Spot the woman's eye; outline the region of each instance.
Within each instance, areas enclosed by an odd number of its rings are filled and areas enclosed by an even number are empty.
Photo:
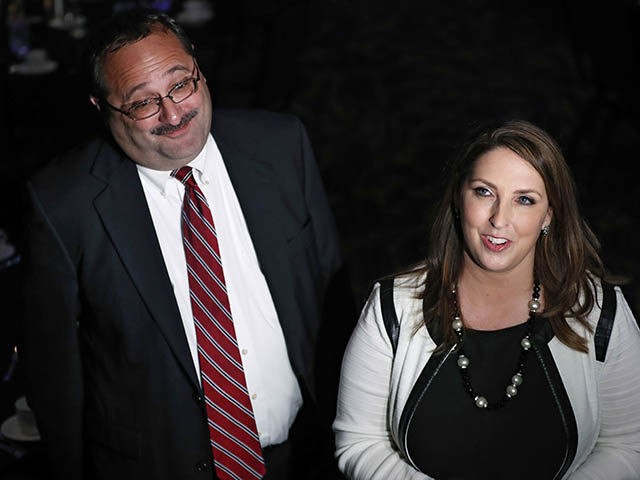
[[[523,205],[531,205],[535,204],[535,202],[531,197],[525,196],[521,196],[519,197],[518,198],[518,202]]]
[[[475,194],[479,196],[488,196],[492,193],[487,188],[483,187],[475,187],[474,190]]]

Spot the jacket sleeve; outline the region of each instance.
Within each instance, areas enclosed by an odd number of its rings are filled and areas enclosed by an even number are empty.
[[[601,425],[595,447],[585,461],[569,478],[573,480],[596,480],[603,479],[632,480],[640,478],[640,371],[637,367],[640,363],[640,332],[636,320],[620,290],[616,287],[617,295],[617,309],[605,362],[599,378],[599,391],[601,406]]]
[[[301,153],[303,160],[305,197],[316,237],[318,256],[321,260],[322,273],[326,279],[331,279],[343,264],[340,241],[335,221],[315,158],[306,130],[302,123],[297,121],[300,132],[301,146]]]
[[[393,353],[383,322],[379,299],[379,285],[375,285],[349,341],[343,360],[337,406],[337,415],[333,425],[336,438],[336,455],[340,469],[350,480],[416,480],[429,478],[412,467],[399,452],[393,439],[388,421],[390,416],[388,410]]]
[[[52,478],[79,479],[82,475],[82,462],[81,439],[83,404],[83,388],[77,331],[80,308],[77,280],[74,266],[64,245],[33,189],[29,188],[27,204],[24,261],[22,266],[23,314],[22,334],[19,357],[27,379],[26,393],[29,404],[35,414],[48,457],[47,461],[53,473]]]

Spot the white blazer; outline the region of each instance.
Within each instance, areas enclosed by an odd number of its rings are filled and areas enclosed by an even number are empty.
[[[431,478],[416,469],[406,451],[399,425],[411,391],[436,346],[426,328],[413,329],[422,315],[422,301],[416,297],[421,278],[410,276],[394,280],[394,300],[400,328],[395,356],[383,321],[379,295],[380,283],[375,284],[347,347],[343,361],[336,416],[333,427],[336,437],[336,455],[340,469],[349,480],[422,480]],[[616,286],[617,308],[605,362],[596,361],[593,334],[574,323],[575,330],[589,339],[589,353],[582,353],[569,348],[554,337],[549,341],[548,346],[567,394],[577,425],[577,442],[573,459],[562,478],[574,480],[640,480],[640,329],[620,289]],[[600,314],[600,307],[596,305],[587,318],[594,329]],[[601,288],[597,285],[597,298],[602,298]]]

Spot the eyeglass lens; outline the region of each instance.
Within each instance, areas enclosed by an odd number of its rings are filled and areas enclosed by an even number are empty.
[[[185,100],[195,92],[197,87],[197,78],[191,78],[180,83],[174,86],[165,97],[160,97],[149,99],[133,106],[128,112],[130,116],[137,120],[145,119],[154,115],[160,110],[160,106],[164,98],[168,98],[177,104]]]

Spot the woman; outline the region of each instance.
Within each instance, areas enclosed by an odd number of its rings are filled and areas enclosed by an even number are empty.
[[[557,144],[544,131],[525,121],[513,120],[482,129],[460,150],[433,225],[429,255],[423,264],[394,278],[392,299],[398,323],[385,323],[380,302],[380,284],[375,285],[349,343],[343,363],[335,428],[338,464],[347,478],[359,480],[435,479],[640,479],[640,331],[619,286],[611,290],[615,307],[601,312],[605,274],[594,235],[579,215],[572,176]]]

